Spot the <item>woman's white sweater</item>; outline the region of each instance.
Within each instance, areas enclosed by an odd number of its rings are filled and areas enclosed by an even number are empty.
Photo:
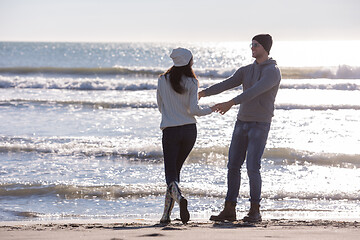
[[[196,120],[194,116],[201,116],[206,115],[211,113],[212,111],[210,107],[205,108],[201,108],[198,104],[198,82],[196,79],[184,76],[182,80],[183,87],[185,88],[185,92],[182,94],[175,92],[172,87],[169,79],[166,79],[164,75],[163,75],[158,78],[157,95],[157,100],[158,108],[162,115],[162,118],[160,126],[162,130],[167,127],[180,126],[188,124],[196,123]]]

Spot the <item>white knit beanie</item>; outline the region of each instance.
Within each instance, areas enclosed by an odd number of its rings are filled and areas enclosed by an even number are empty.
[[[187,65],[190,61],[193,56],[192,55],[191,51],[187,49],[183,48],[175,48],[177,49],[173,49],[171,54],[170,55],[174,63],[174,66],[179,67]]]

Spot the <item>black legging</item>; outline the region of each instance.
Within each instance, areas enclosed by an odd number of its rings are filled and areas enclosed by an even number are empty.
[[[164,160],[166,181],[167,185],[174,181],[180,182],[180,172],[183,164],[186,159],[191,151],[195,143],[197,135],[197,131],[196,124],[190,124],[186,125],[173,127],[168,127],[163,130],[162,144],[163,148]]]

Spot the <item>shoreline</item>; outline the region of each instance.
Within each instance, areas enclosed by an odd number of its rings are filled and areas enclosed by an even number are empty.
[[[360,234],[360,221],[324,220],[300,220],[278,219],[264,220],[260,223],[246,223],[242,221],[228,222],[214,222],[203,219],[194,220],[185,225],[182,224],[180,220],[176,219],[167,225],[159,224],[158,220],[150,219],[93,219],[89,220],[73,219],[74,220],[36,221],[22,221],[0,222],[0,239],[53,239],[57,240],[66,239],[105,239],[110,240],[133,239],[153,239],[159,237],[163,239],[185,239],[189,240],[196,239],[241,239],[240,236],[246,237],[246,239],[259,239],[263,238],[282,239],[302,239],[306,238],[313,239],[356,239]]]

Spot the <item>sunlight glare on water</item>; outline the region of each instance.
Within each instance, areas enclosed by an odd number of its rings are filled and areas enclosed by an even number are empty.
[[[278,61],[279,66],[304,67],[336,67],[340,65],[359,66],[360,64],[360,60],[358,56],[360,55],[360,41],[329,41],[287,42],[278,42],[274,39],[273,46],[271,50],[271,56]]]

